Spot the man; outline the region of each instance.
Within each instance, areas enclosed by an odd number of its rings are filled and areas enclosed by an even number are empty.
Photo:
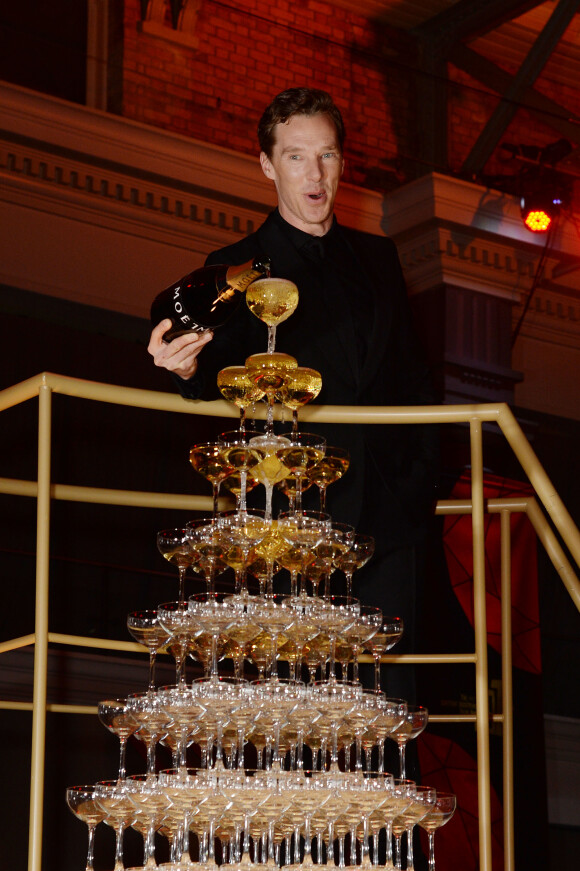
[[[209,256],[207,263],[241,264],[255,257],[269,257],[274,275],[295,281],[301,297],[296,312],[277,328],[277,349],[295,356],[299,364],[320,370],[324,383],[317,402],[350,406],[431,404],[436,401],[430,385],[429,375],[412,329],[405,286],[395,246],[391,240],[342,227],[334,217],[334,201],[343,169],[344,126],[338,109],[325,91],[294,87],[277,96],[263,114],[258,130],[262,171],[275,185],[279,205],[254,234]],[[412,650],[415,630],[421,548],[434,494],[437,434],[429,426],[316,426],[329,445],[345,446],[350,452],[350,469],[343,479],[329,487],[327,507],[334,519],[350,523],[360,532],[375,536],[376,556],[354,576],[354,591],[361,601],[382,608],[384,615],[404,617],[405,634],[398,651]],[[165,345],[161,337],[171,323],[165,320],[153,330],[149,350],[156,364],[172,372],[182,394],[189,398],[216,398],[216,372],[228,365],[242,365],[249,354],[266,350],[266,327],[243,306],[213,335],[185,335]],[[412,700],[414,692],[408,666],[387,670],[387,692]]]

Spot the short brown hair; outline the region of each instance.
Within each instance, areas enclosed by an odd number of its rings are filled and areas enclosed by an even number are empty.
[[[326,114],[335,125],[339,147],[342,153],[345,134],[344,123],[340,112],[330,95],[326,91],[305,87],[287,89],[276,96],[265,110],[258,125],[258,139],[261,151],[271,158],[275,140],[275,129],[278,124],[286,123],[291,118],[296,115],[304,115],[309,116],[321,114]]]

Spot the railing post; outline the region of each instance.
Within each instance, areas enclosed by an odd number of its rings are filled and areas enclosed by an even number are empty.
[[[28,871],[41,871],[45,756],[48,644],[49,566],[51,443],[51,389],[45,383],[39,390],[38,455],[37,539],[36,574],[35,630],[31,771]]]
[[[502,509],[501,514],[501,583],[502,699],[503,727],[502,731],[503,751],[504,865],[505,871],[515,871],[514,839],[514,798],[513,775],[513,691],[512,668],[511,571],[511,510]]]
[[[484,506],[482,440],[482,427],[480,419],[470,421],[472,496],[474,623],[476,663],[475,671],[478,786],[479,842],[480,856],[480,871],[492,871],[491,833],[490,772],[488,675],[487,649]]]

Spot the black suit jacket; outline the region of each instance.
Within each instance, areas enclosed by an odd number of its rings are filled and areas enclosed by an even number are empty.
[[[353,406],[430,404],[436,402],[424,358],[413,330],[405,285],[395,244],[389,239],[338,226],[342,243],[350,249],[361,277],[357,287],[350,290],[351,300],[344,299],[344,291],[321,282],[319,270],[326,267],[312,263],[284,231],[284,222],[273,212],[256,232],[234,244],[211,254],[206,263],[240,264],[256,257],[270,257],[273,275],[293,280],[299,288],[300,299],[296,312],[277,328],[277,349],[295,356],[299,364],[320,370],[324,382],[316,403]],[[352,465],[343,479],[328,488],[328,506],[334,519],[353,523],[359,532],[374,534],[380,550],[415,541],[421,535],[433,501],[437,451],[434,427],[387,425],[316,425],[316,430],[326,436],[327,444],[348,447]],[[180,390],[185,397],[211,399],[220,395],[215,383],[218,370],[228,365],[242,365],[249,354],[267,350],[267,328],[242,304],[225,325],[216,331],[213,339],[200,355],[198,374],[188,382],[175,378]],[[366,305],[372,313],[366,326],[368,346],[363,364],[359,363],[350,312],[361,294],[366,294]]]

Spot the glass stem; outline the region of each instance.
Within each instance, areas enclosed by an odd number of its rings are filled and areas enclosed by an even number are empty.
[[[125,780],[126,776],[125,753],[126,749],[127,737],[123,735],[120,739],[119,766],[118,780]]]
[[[243,468],[240,471],[240,488],[239,511],[241,515],[245,515],[247,512],[247,469]]]
[[[88,842],[86,863],[86,867],[85,871],[93,871],[94,865],[94,852],[95,830],[96,826],[89,823],[88,828]]]
[[[272,353],[275,351],[276,339],[276,325],[268,325],[268,340],[267,353]]]
[[[114,871],[124,871],[123,852],[123,837],[124,827],[122,823],[116,830],[115,860]]]
[[[409,825],[406,830],[407,842],[407,861],[406,865],[407,871],[414,871],[413,843],[413,826]]]
[[[392,818],[386,821],[386,860],[385,864],[387,868],[392,867]]]
[[[429,848],[429,871],[435,871],[435,864],[434,841],[434,832],[428,832]]]
[[[295,507],[296,514],[302,510],[302,485],[301,487],[302,477],[297,475],[296,480]]]
[[[326,510],[326,487],[319,485],[320,503],[320,511],[325,512]]]
[[[187,570],[187,566],[180,565],[178,568],[179,576],[179,594],[178,599],[181,604],[185,601],[185,577]]]
[[[223,770],[225,767],[223,759],[223,728],[224,724],[222,720],[218,718],[216,725],[216,755],[214,763],[214,769]]]
[[[156,735],[149,735],[147,743],[147,775],[155,775],[155,753]]]
[[[187,639],[179,639],[174,654],[176,661],[176,683],[182,686],[185,682],[185,667],[187,644]]]
[[[155,821],[153,818],[148,827],[144,847],[144,859],[143,864],[144,868],[152,868],[156,867],[155,862],[155,846],[154,842],[155,830]]]
[[[402,835],[400,833],[395,835],[395,857],[394,866],[397,871],[401,871],[401,839]]]
[[[329,666],[329,681],[335,684],[336,680],[336,636],[334,633],[330,638]]]
[[[346,592],[348,601],[350,602],[352,598],[352,581],[353,573],[351,572],[346,573]]]
[[[269,522],[272,520],[272,511],[273,489],[273,485],[267,484],[265,487],[266,498],[265,507],[265,520]]]
[[[215,523],[219,509],[218,503],[220,487],[220,482],[214,482],[212,485],[213,507],[213,520]]]
[[[354,644],[352,649],[353,655],[353,681],[358,683],[359,670],[358,665],[359,665],[358,661],[358,657],[360,652],[360,647]]]
[[[211,678],[218,678],[218,659],[217,655],[218,635],[212,634],[211,649]]]
[[[148,691],[153,691],[155,688],[155,676],[156,654],[156,650],[151,648],[149,659],[149,678]]]
[[[405,751],[406,747],[406,741],[398,741],[399,755],[399,765],[400,771],[399,776],[402,780],[406,778],[406,755]]]
[[[275,391],[269,390],[267,394],[268,403],[267,408],[267,413],[265,429],[265,434],[272,434],[273,430],[274,412],[275,395]]]
[[[375,690],[376,692],[380,691],[380,654],[374,657],[375,675]]]

